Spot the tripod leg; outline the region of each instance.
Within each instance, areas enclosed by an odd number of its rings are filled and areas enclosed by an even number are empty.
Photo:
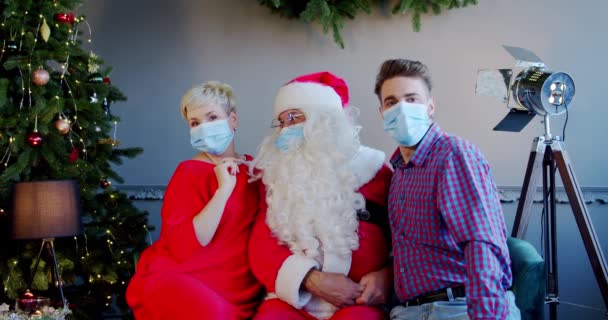
[[[33,270],[28,284],[27,289],[31,289],[35,274],[36,274],[39,264],[45,245],[47,241],[46,239],[43,239],[41,247]]]
[[[547,280],[546,285],[547,303],[549,303],[549,308],[550,314],[549,319],[553,320],[557,319],[557,306],[559,302],[558,281],[557,245],[556,210],[555,181],[555,168],[556,166],[552,150],[551,145],[546,145],[543,163],[543,198],[544,226],[543,230],[546,253],[545,255]]]
[[[54,270],[55,277],[57,280],[58,287],[63,307],[67,307],[66,302],[66,300],[63,293],[61,279],[56,259],[53,242],[52,240],[49,241],[51,253],[53,261],[53,265],[52,267]]]
[[[529,158],[528,163],[520,196],[517,209],[511,236],[517,238],[523,239],[524,238],[531,215],[531,208],[533,199],[540,175],[540,171],[545,150],[545,146],[544,139],[538,137],[533,143]]]
[[[565,148],[562,142],[559,142],[556,148],[553,149],[554,158],[567,194],[576,221],[590,261],[593,270],[605,304],[608,308],[608,269],[606,265],[606,261],[601,250],[600,246],[583,198],[582,193],[574,175],[574,170],[571,164]]]

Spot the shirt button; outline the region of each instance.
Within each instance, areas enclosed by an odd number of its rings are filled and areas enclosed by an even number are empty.
[[[403,268],[401,268],[399,269],[401,273],[404,273],[405,269]]]

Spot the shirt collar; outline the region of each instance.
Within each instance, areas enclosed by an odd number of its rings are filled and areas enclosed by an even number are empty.
[[[431,150],[431,148],[437,140],[439,140],[443,133],[440,127],[435,123],[433,123],[427,132],[418,145],[413,155],[410,159],[408,166],[422,166],[426,160]],[[404,166],[404,161],[399,149],[398,147],[397,149],[393,154],[390,161],[393,168]]]

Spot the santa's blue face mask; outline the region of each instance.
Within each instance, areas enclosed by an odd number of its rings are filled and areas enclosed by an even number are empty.
[[[431,125],[431,120],[428,111],[427,105],[423,104],[416,104],[402,101],[383,112],[384,122],[384,131],[388,133],[400,146],[412,147],[419,143],[426,133]]]
[[[214,155],[218,155],[224,153],[229,145],[233,138],[234,134],[228,123],[227,119],[219,120],[204,123],[192,128],[190,132],[191,138],[191,145],[196,149]]]
[[[287,127],[283,128],[280,132],[279,136],[275,139],[275,145],[281,152],[286,152],[293,148],[297,148],[302,142],[304,138],[303,124],[297,124]]]

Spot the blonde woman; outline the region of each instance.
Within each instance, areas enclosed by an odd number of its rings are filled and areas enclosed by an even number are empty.
[[[242,156],[236,152],[233,139],[238,123],[236,108],[231,87],[218,82],[208,82],[191,88],[182,98],[181,111],[190,129],[190,138],[193,148],[199,151],[194,157],[179,164],[167,188],[162,209],[162,226],[159,240],[143,252],[136,273],[128,286],[127,299],[137,319],[184,319],[188,318],[211,319],[246,319],[252,317],[261,288],[249,270],[247,244],[254,219],[258,209],[259,183],[248,183],[247,169],[242,162],[253,160],[248,156]]]

